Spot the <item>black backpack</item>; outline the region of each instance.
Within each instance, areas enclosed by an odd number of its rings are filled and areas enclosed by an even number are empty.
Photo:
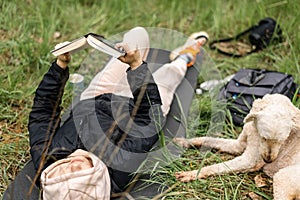
[[[212,49],[216,49],[218,52],[228,56],[235,57],[242,57],[261,50],[267,47],[269,44],[274,43],[282,42],[283,40],[282,31],[278,23],[272,18],[268,17],[259,21],[257,25],[252,26],[246,30],[236,35],[237,36],[227,38],[214,40],[209,43],[209,47]],[[249,39],[247,39],[252,46],[252,50],[244,54],[241,54],[228,52],[217,47],[216,44],[221,43],[226,43],[228,44],[232,42],[232,41],[236,41],[240,40],[240,39],[245,36]]]
[[[292,99],[297,89],[297,85],[296,85],[292,76],[288,74],[283,73],[274,71],[270,71],[262,69],[240,69],[234,76],[225,86],[221,88],[219,95],[219,100],[226,100],[226,105],[229,110],[231,114],[232,118],[234,124],[239,126],[243,125],[243,121],[244,117],[248,114],[252,106],[253,101],[257,98],[261,98],[267,94],[273,94],[277,93],[282,94]]]

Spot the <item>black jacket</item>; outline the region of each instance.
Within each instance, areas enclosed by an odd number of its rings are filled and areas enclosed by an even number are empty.
[[[36,90],[33,107],[29,117],[29,122],[28,126],[31,146],[30,152],[36,169],[39,173],[45,168],[56,160],[64,158],[74,151],[79,148],[90,151],[99,156],[108,167],[112,182],[112,192],[119,192],[123,190],[132,178],[132,174],[144,160],[158,138],[158,133],[163,125],[164,121],[161,109],[161,101],[158,89],[148,68],[145,62],[140,67],[135,70],[127,69],[127,77],[134,99],[112,94],[103,94],[91,99],[80,101],[73,109],[68,119],[60,126],[61,103],[65,85],[69,75],[69,68],[63,70],[54,62]]]

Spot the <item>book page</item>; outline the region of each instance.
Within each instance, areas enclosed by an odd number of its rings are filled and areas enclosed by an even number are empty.
[[[117,58],[121,56],[125,55],[125,52],[120,50],[116,48],[115,48],[114,44],[109,41],[104,39],[105,38],[96,37],[92,35],[90,35],[87,37],[87,41],[90,45],[91,46],[96,49],[107,54]]]
[[[71,53],[71,54],[84,49],[89,47],[89,44],[87,42],[85,37],[81,37],[81,38],[76,39],[65,45],[57,49],[52,50],[51,52],[54,56],[58,56],[68,52]]]

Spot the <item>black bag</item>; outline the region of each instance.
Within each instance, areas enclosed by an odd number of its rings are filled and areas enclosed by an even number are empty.
[[[262,69],[240,69],[234,76],[225,86],[221,88],[219,95],[219,100],[226,100],[228,108],[231,114],[232,118],[234,124],[240,126],[243,124],[243,119],[249,112],[252,106],[253,101],[257,98],[261,98],[267,94],[273,94],[277,93],[282,94],[292,99],[296,91],[297,87],[292,76],[288,74],[283,73],[274,71],[270,71]]]
[[[274,19],[268,17],[263,19],[259,21],[258,25],[255,25],[233,37],[222,39],[212,41],[209,45],[211,49],[216,49],[221,53],[228,56],[236,57],[240,57],[256,52],[265,48],[272,42],[281,42],[283,39],[282,35],[282,31],[280,27],[276,22]],[[242,36],[247,35],[248,33],[248,38],[249,42],[252,46],[250,51],[244,54],[238,54],[227,52],[216,47],[216,44],[219,43],[230,42],[234,40],[239,40]]]

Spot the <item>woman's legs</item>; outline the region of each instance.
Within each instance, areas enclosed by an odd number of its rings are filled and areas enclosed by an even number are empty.
[[[92,98],[99,95],[106,93],[112,93],[124,96],[133,97],[129,87],[126,76],[126,71],[129,66],[115,58],[112,58],[105,67],[105,68],[98,73],[93,79],[87,88],[83,92],[81,95],[81,100]],[[149,48],[149,37],[147,31],[141,27],[137,27],[132,29],[123,36],[123,42],[127,43],[130,49],[134,49],[138,48],[140,51],[143,59],[146,59],[148,54]]]
[[[164,115],[165,117],[168,113],[170,108],[171,102],[172,104],[174,94],[176,89],[181,82],[185,75],[187,70],[187,62],[180,58],[176,59],[170,63],[165,64],[153,73],[153,77],[158,86],[158,87],[162,101],[162,105],[161,107]]]
[[[88,87],[81,95],[81,100],[91,98],[106,93],[112,93],[123,96],[132,97],[128,82],[127,83],[126,71],[129,66],[116,59],[112,59],[102,71],[97,74]],[[188,61],[179,56],[179,57],[170,63],[165,64],[153,73],[153,77],[158,87],[161,97],[163,105],[162,106],[162,110],[165,117],[168,113],[173,100],[174,92],[186,74]],[[143,60],[146,60],[150,46],[149,43],[149,37],[147,32],[144,28],[136,27],[125,34],[123,38],[123,42],[127,43],[131,49],[140,49]],[[207,34],[203,32],[197,33],[197,38],[190,37],[184,46],[178,48],[177,56],[181,54],[181,51],[185,51],[189,48],[185,54],[192,50],[194,54],[199,52],[201,46],[204,45],[208,38]],[[195,58],[196,54],[191,56]]]
[[[192,66],[195,63],[197,55],[200,53],[200,48],[208,41],[208,36],[206,32],[199,32],[191,35],[183,46],[176,49],[169,55],[178,55],[175,57],[171,58],[172,62],[163,66],[159,69],[153,74],[154,79],[158,86],[160,93],[163,105],[162,106],[162,110],[165,117],[168,114],[173,98],[175,91],[179,85],[182,81],[186,73],[188,67]]]

